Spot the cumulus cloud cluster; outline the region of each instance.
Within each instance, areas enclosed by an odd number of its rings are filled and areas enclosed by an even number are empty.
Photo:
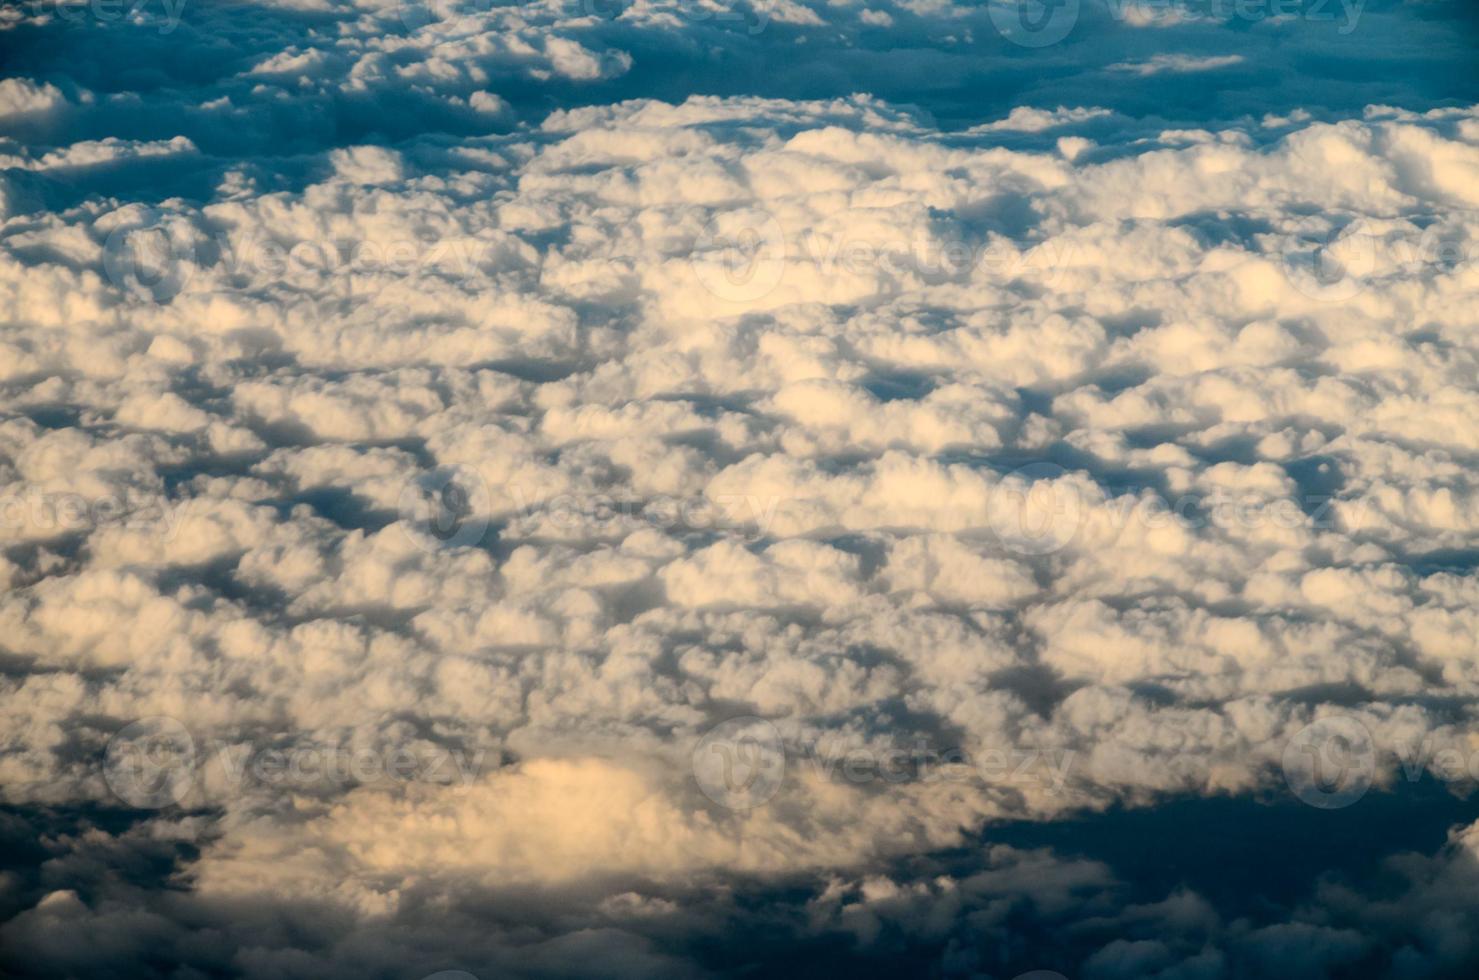
[[[1171,126],[1098,101],[1025,105],[958,130],[881,96],[703,95],[585,103],[569,93],[645,72],[644,44],[770,45],[857,18],[936,29],[965,11],[768,5],[766,31],[644,3],[604,7],[270,4],[266,43],[230,47],[230,74],[142,95],[41,71],[0,81],[0,445],[0,785],[14,861],[0,876],[0,964],[23,975],[360,976],[467,967],[488,976],[582,974],[691,975],[829,950],[1001,977],[1039,966],[1090,976],[1324,975],[1340,967],[1432,976],[1471,961],[1475,828],[1458,821],[1443,850],[1392,861],[1393,898],[1312,885],[1286,908],[1242,918],[1187,887],[1136,894],[1108,861],[993,841],[993,828],[1205,797],[1261,798],[1284,790],[1287,746],[1310,724],[1336,715],[1371,738],[1375,792],[1423,778],[1470,788],[1479,674],[1479,344],[1479,108],[1385,106],[1322,122],[1307,112]],[[780,754],[766,798],[739,807],[695,778],[695,747],[717,724],[760,718],[775,744],[723,747]],[[1241,54],[1159,54],[1106,60],[1105,72],[1132,77],[1241,71]],[[171,743],[170,781],[141,790],[115,750],[140,725]],[[234,36],[253,9],[226,5],[136,37]],[[77,30],[81,52],[113,26],[30,12],[10,32]],[[779,937],[745,955],[725,942],[770,929]],[[564,106],[529,121],[540,92]],[[351,139],[304,134],[330,119]],[[254,152],[275,125],[285,145]]]

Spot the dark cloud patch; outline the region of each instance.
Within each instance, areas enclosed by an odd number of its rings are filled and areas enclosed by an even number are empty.
[[[1459,976],[1479,963],[1479,951],[1461,924],[1479,921],[1479,902],[1469,889],[1479,880],[1479,864],[1466,843],[1445,842],[1439,823],[1472,816],[1474,807],[1422,784],[1339,815],[1253,800],[1196,800],[1044,824],[988,827],[981,847],[917,856],[855,878],[841,873],[822,885],[799,877],[791,885],[722,877],[678,887],[641,880],[606,883],[604,899],[585,889],[465,889],[443,895],[413,884],[397,914],[367,922],[325,906],[267,898],[209,902],[179,888],[197,852],[188,819],[153,825],[104,811],[9,809],[4,813],[6,898],[11,912],[0,962],[15,977],[74,975],[127,978],[198,976],[293,977],[417,977],[441,969],[463,969],[482,977],[666,976],[1011,977],[1046,968],[1074,977],[1169,976],[1239,977],[1274,971],[1293,977]]]

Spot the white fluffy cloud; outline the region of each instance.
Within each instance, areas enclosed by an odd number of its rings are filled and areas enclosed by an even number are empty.
[[[7,944],[62,973],[160,939],[197,970],[223,968],[191,947],[190,926],[265,902],[314,909],[304,949],[251,915],[234,970],[266,978],[365,963],[381,929],[393,964],[428,970],[426,908],[497,908],[497,936],[447,925],[448,945],[518,976],[578,973],[584,949],[625,949],[633,976],[700,972],[683,936],[712,935],[729,887],[808,888],[800,937],[949,945],[954,970],[996,970],[965,937],[1030,906],[1056,936],[1073,908],[1117,904],[1115,870],[1087,860],[993,846],[976,870],[911,873],[909,862],[986,838],[1008,821],[1050,823],[1115,807],[1281,791],[1284,748],[1313,720],[1343,716],[1371,735],[1377,791],[1408,781],[1414,746],[1439,782],[1468,788],[1479,686],[1479,496],[1473,464],[1479,449],[1479,108],[1386,109],[1326,122],[1307,113],[1174,128],[1108,108],[1047,102],[953,131],[879,97],[577,100],[563,86],[617,86],[674,36],[747,44],[715,18],[685,29],[672,5],[636,3],[607,15],[547,4],[454,9],[364,2],[274,4],[273,48],[234,53],[229,84],[143,126],[128,95],[27,77],[0,80],[0,163],[0,698],[0,797],[18,812],[118,806],[108,740],[134,721],[167,717],[188,733],[191,757],[173,804],[134,829],[80,832],[55,879],[178,845],[189,898],[128,917],[112,891],[0,878]],[[1379,901],[1320,894],[1316,913],[1242,924],[1196,894],[1162,893],[1101,915],[1121,932],[1073,946],[1086,975],[1223,976],[1298,948],[1309,973],[1368,955],[1440,967],[1473,956],[1464,942],[1415,944]],[[761,806],[732,809],[696,780],[692,753],[715,724],[753,714],[772,726],[785,769]],[[313,126],[338,118],[344,135],[282,146],[284,172],[227,148],[247,94]],[[1472,828],[1407,873],[1409,900],[1447,935],[1437,904],[1471,880]],[[326,778],[326,758],[394,753],[453,761],[444,778]],[[766,7],[771,29],[795,39],[840,19],[855,33],[889,26],[857,8]],[[1134,78],[1238,68],[1243,56],[1155,53],[1106,65]],[[968,15],[903,5],[886,15],[915,31]],[[557,93],[566,106],[523,126],[533,90]],[[82,952],[57,938],[85,927],[104,937]],[[442,130],[395,127],[434,106]],[[102,133],[92,111],[120,113],[122,137]],[[239,749],[267,771],[232,769]]]

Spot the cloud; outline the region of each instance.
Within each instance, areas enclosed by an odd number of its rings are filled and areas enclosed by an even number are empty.
[[[1206,72],[1243,63],[1245,59],[1240,55],[1231,55],[1200,57],[1178,54],[1159,54],[1144,62],[1127,62],[1110,65],[1107,70],[1125,72],[1141,76],[1151,76],[1165,73],[1182,74]]]
[[[54,114],[67,105],[67,99],[57,87],[47,82],[38,83],[30,79],[14,77],[0,78],[0,126],[10,126]]]
[[[0,382],[0,736],[4,831],[22,858],[0,878],[6,970],[34,974],[329,976],[468,968],[482,975],[691,975],[820,959],[1011,976],[1036,968],[1100,977],[1442,970],[1470,963],[1472,815],[1439,808],[1455,836],[1391,861],[1384,885],[1338,875],[1252,914],[1206,883],[1149,881],[1112,848],[1017,847],[992,835],[1212,800],[1289,801],[1288,750],[1333,724],[1371,749],[1360,793],[1470,788],[1476,663],[1479,409],[1472,321],[1479,266],[1479,111],[1439,77],[1456,59],[1446,18],[1378,4],[1337,59],[1317,24],[1107,23],[1097,7],[1029,72],[982,9],[946,5],[412,5],[363,1],[192,6],[167,35],[160,22],[13,18],[0,40],[18,75],[0,82]],[[1234,66],[1228,86],[1275,77],[1266,94],[1201,111],[1167,77]],[[732,796],[702,781],[717,761],[763,772]],[[1379,47],[1400,67],[1340,89],[1351,64]],[[1306,62],[1329,74],[1294,86],[1282,74]],[[714,741],[738,717],[751,737]]]

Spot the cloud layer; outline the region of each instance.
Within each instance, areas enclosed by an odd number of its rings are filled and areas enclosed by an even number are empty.
[[[1144,112],[1139,89],[1278,65],[1254,26],[1086,9],[1075,36],[1042,56],[1075,64],[1046,99],[965,114],[956,99],[992,67],[942,73],[939,97],[920,106],[904,83],[984,44],[994,8],[703,8],[362,4],[215,6],[120,24],[74,10],[28,10],[5,31],[24,74],[0,80],[0,701],[0,788],[16,859],[0,880],[4,967],[21,975],[167,976],[549,975],[700,975],[744,963],[739,937],[775,932],[753,959],[780,973],[826,951],[997,977],[1043,967],[1085,976],[1329,975],[1338,969],[1427,977],[1470,964],[1475,813],[1455,809],[1449,843],[1390,860],[1384,893],[1332,880],[1258,915],[1239,915],[1189,887],[1149,889],[1091,852],[993,841],[993,829],[1223,797],[1345,806],[1350,784],[1299,783],[1289,749],[1332,732],[1369,753],[1356,794],[1471,789],[1479,651],[1479,348],[1479,109],[1452,105],[1453,74],[1413,77],[1362,111],[1287,92],[1234,113]],[[46,61],[37,38],[61,38],[79,61],[122,32],[167,61],[126,76]],[[835,78],[819,98],[785,65],[763,85],[760,55],[813,43]],[[1416,46],[1438,20],[1375,3],[1364,13]],[[651,81],[657,64],[687,67],[685,98]],[[1336,42],[1298,22],[1299,61]],[[1032,51],[991,33],[1002,72]],[[1233,55],[1189,41],[1253,34]],[[1174,54],[1133,40],[1145,32],[1188,45]],[[1102,22],[1109,38],[1084,56],[1084,31]]]

